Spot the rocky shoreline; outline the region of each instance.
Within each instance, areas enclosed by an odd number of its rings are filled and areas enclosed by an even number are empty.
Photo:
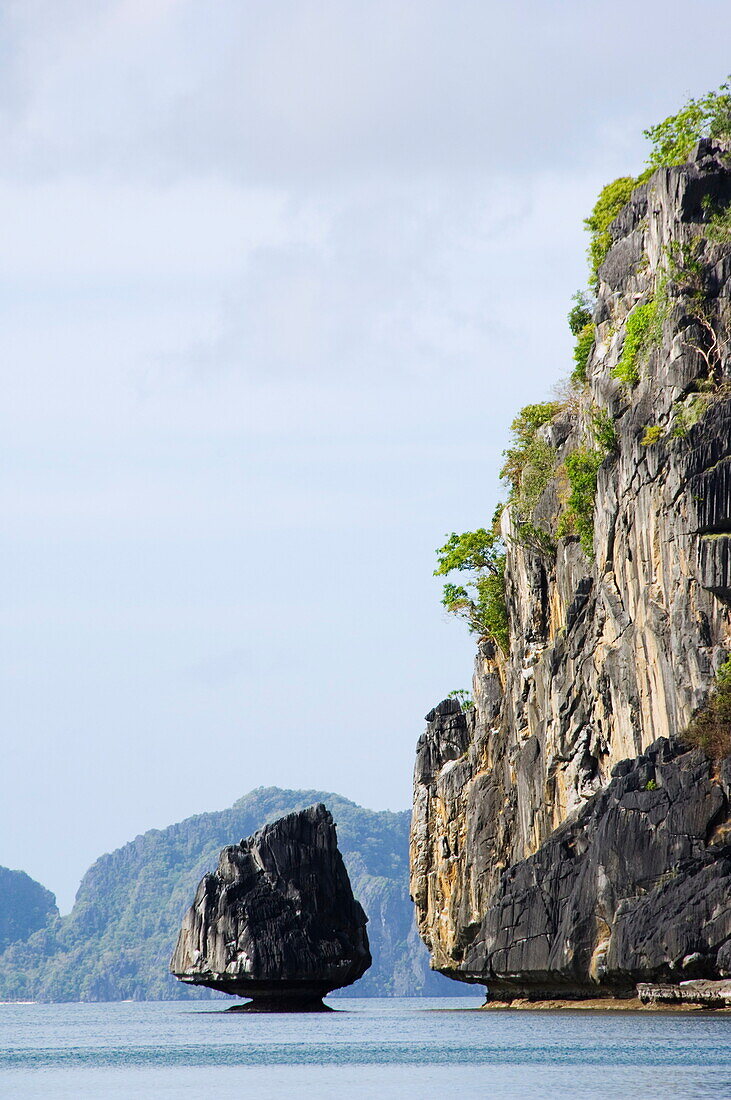
[[[516,998],[512,1000],[490,999],[480,1008],[493,1011],[523,1010],[538,1011],[591,1011],[610,1012],[614,1011],[635,1012],[639,1011],[672,1012],[731,1012],[731,981],[691,980],[674,984],[638,983],[635,994],[623,997],[589,997],[573,999],[551,998]]]
[[[607,998],[596,998],[577,1001],[555,999],[543,1001],[518,1000],[511,1002],[490,1001],[484,1004],[478,1011],[547,1011],[562,1012],[566,1011],[621,1012],[644,1012],[694,1014],[700,1012],[718,1014],[731,1014],[731,1006],[726,1007],[690,1004],[668,1003],[645,1003],[636,997],[627,999]]]

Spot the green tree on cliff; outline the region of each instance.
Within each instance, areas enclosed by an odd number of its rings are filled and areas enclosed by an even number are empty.
[[[447,611],[465,620],[473,633],[490,636],[505,653],[508,647],[508,622],[505,595],[505,552],[500,536],[494,531],[480,529],[460,534],[452,533],[445,544],[437,551],[439,563],[434,576],[446,576],[454,572],[468,574],[463,585],[448,582],[444,585],[442,602]]]
[[[684,163],[688,158],[695,143],[702,137],[731,138],[731,86],[728,81],[721,85],[717,91],[711,91],[698,98],[689,98],[680,111],[644,131],[644,135],[653,145],[647,163],[649,172],[661,167],[670,167]]]

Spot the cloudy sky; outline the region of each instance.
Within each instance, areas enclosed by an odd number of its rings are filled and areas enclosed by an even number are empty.
[[[376,809],[409,805],[413,752],[425,712],[449,691],[470,684],[473,642],[441,612],[433,555],[446,533],[483,525],[501,497],[497,474],[510,420],[521,404],[545,398],[571,365],[566,310],[585,277],[583,220],[603,182],[639,169],[646,154],[641,130],[721,81],[730,68],[731,8],[726,0],[695,3],[490,0],[1,0],[0,5],[0,295],[3,380],[2,425],[4,777],[0,819],[0,864],[23,868],[52,888],[67,909],[83,871],[95,857],[147,829],[228,804],[257,785],[329,788]]]

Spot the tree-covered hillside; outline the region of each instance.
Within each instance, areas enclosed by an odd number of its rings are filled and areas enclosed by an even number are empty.
[[[249,835],[268,821],[318,802],[325,802],[336,820],[339,842],[355,892],[370,918],[368,930],[374,962],[371,970],[349,991],[354,995],[456,995],[469,989],[429,971],[427,952],[416,933],[408,890],[408,847],[409,813],[373,812],[331,793],[260,788],[242,798],[227,810],[195,816],[167,828],[147,832],[125,846],[97,860],[83,878],[71,914],[57,919],[22,943],[15,943],[0,954],[0,1000],[31,999],[44,1001],[197,998],[215,995],[180,984],[168,974],[168,964],[183,914],[191,903],[199,879],[215,866],[220,849]]]
[[[24,940],[44,926],[58,914],[54,895],[40,884],[22,871],[0,867],[0,951],[19,940]]]

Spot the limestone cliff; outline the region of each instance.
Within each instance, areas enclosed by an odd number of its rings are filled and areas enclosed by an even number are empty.
[[[728,331],[731,290],[731,245],[708,237],[708,219],[731,203],[731,160],[728,147],[704,138],[684,166],[659,170],[637,189],[611,225],[611,247],[601,268],[585,382],[539,431],[555,455],[554,467],[530,516],[542,539],[525,539],[509,506],[502,515],[509,642],[506,652],[486,637],[479,641],[474,678],[474,707],[465,713],[453,699],[431,711],[417,751],[411,847],[411,887],[421,932],[437,969],[462,980],[485,983],[497,995],[534,995],[561,986],[570,996],[629,988],[639,981],[688,977],[716,978],[731,973],[726,941],[731,942],[730,851],[725,845],[731,790],[729,770],[677,744],[693,716],[705,703],[731,647],[731,372]],[[583,447],[596,448],[596,423],[604,426],[605,453],[597,474],[593,518],[593,554],[559,522],[567,499],[566,460]],[[626,370],[633,311],[651,302],[657,331],[636,356],[636,377]]]
[[[332,815],[322,803],[277,820],[238,844],[223,849],[216,872],[203,876],[192,905],[185,916],[171,963],[171,971],[182,981],[253,999],[255,1007],[269,1011],[319,1009],[324,994],[357,981],[371,964],[364,910],[354,897],[338,844]]]

